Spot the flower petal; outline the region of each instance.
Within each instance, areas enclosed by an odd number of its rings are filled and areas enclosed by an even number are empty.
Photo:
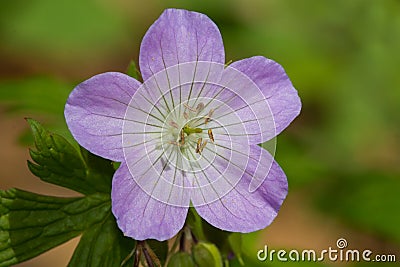
[[[117,221],[118,226],[123,232],[125,236],[131,237],[137,240],[154,239],[161,241],[169,239],[175,235],[183,227],[188,210],[188,205],[185,207],[178,207],[163,203],[153,198],[142,190],[131,175],[126,164],[124,162],[114,175],[112,186],[112,211]]]
[[[238,232],[250,232],[262,229],[269,225],[277,215],[281,205],[287,194],[287,180],[283,171],[267,151],[256,145],[251,145],[250,157],[247,166],[246,172],[243,172],[242,177],[235,187],[227,194],[216,201],[205,205],[199,206],[193,200],[193,204],[200,216],[214,226],[223,230]],[[254,193],[249,191],[249,186],[253,178],[261,175],[263,173],[264,180]],[[265,172],[265,166],[271,165],[267,162],[272,162],[271,168]],[[227,173],[227,178],[234,174]],[[238,167],[237,171],[242,172]]]
[[[198,61],[209,61],[223,64],[225,60],[224,49],[221,35],[217,26],[206,15],[185,10],[175,9],[166,9],[153,25],[149,28],[142,41],[140,50],[139,61],[140,68],[143,79],[146,80],[152,75],[164,69],[179,63]]]
[[[182,157],[177,146],[170,144],[165,144],[161,145],[156,142],[149,141],[144,144],[131,147],[126,146],[124,150],[125,162],[131,174],[131,177],[142,190],[154,199],[173,206],[184,207],[189,206],[190,198],[190,182],[187,177],[186,173],[182,169]]]
[[[241,139],[242,143],[257,144],[265,142],[276,136],[274,117],[269,106],[267,99],[255,83],[246,75],[234,68],[229,66],[224,69],[220,79],[211,90],[206,91],[202,91],[201,97],[210,99],[205,102],[207,108],[213,110],[212,122],[219,125],[209,125],[210,128],[222,130],[227,132],[232,139]]]
[[[64,112],[67,124],[72,134],[77,141],[81,145],[91,152],[98,155],[112,160],[119,161],[123,161],[122,140],[122,131],[124,115],[128,105],[132,97],[140,85],[138,81],[122,73],[109,72],[97,75],[79,84],[71,93],[67,101]]]
[[[249,58],[238,61],[231,64],[230,67],[234,68],[246,75],[256,84],[267,99],[275,121],[276,129],[276,134],[278,134],[284,129],[300,114],[301,104],[297,91],[293,86],[282,66],[272,60],[266,58],[261,56],[257,56],[255,57]]]

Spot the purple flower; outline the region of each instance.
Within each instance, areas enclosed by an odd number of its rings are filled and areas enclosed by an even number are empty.
[[[112,186],[112,211],[123,234],[139,240],[150,239],[166,240],[172,237],[183,227],[189,207],[193,206],[202,218],[220,229],[236,232],[251,232],[268,226],[274,219],[287,193],[287,180],[285,174],[268,151],[261,148],[258,144],[271,140],[285,128],[299,114],[301,106],[300,99],[282,67],[274,61],[259,56],[237,61],[226,67],[222,38],[216,25],[205,15],[184,10],[167,9],[149,29],[142,41],[139,58],[139,62],[144,84],[124,74],[112,72],[97,75],[78,85],[70,95],[65,108],[66,121],[75,139],[84,147],[96,155],[123,163],[114,175]]]

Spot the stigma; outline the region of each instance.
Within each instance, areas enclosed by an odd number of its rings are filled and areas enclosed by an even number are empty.
[[[203,122],[202,125],[206,126],[211,120],[214,110],[212,109],[205,113],[204,112],[205,107],[204,103],[200,102],[196,107],[188,105],[187,103],[183,103],[184,109],[182,113],[178,116],[176,116],[174,121],[169,121],[169,125],[171,130],[172,137],[167,143],[177,147],[182,152],[193,149],[195,153],[201,155],[206,146],[208,142],[214,143],[215,141],[213,133],[211,128],[201,128],[197,125],[199,122]],[[203,115],[200,114],[204,113]]]

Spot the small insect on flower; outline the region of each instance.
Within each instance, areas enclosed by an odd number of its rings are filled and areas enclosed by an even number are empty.
[[[208,129],[208,133],[209,139],[212,140],[210,141],[214,143],[214,138],[213,133],[211,129]]]

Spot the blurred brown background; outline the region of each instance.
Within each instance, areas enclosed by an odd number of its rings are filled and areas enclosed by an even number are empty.
[[[399,73],[400,63],[400,2],[395,0],[320,1],[316,0],[295,1],[261,0],[180,1],[78,0],[61,1],[45,0],[17,0],[0,2],[0,126],[2,130],[0,141],[0,188],[5,189],[15,187],[48,195],[71,196],[78,194],[44,183],[29,173],[26,164],[28,148],[33,143],[24,117],[34,117],[52,130],[70,138],[63,117],[63,107],[69,93],[76,84],[98,73],[109,71],[125,71],[131,59],[137,61],[141,37],[166,7],[175,7],[198,11],[206,14],[217,23],[224,39],[227,62],[259,54],[275,60],[282,64],[298,90],[303,103],[302,113],[288,129],[278,137],[277,160],[288,175],[290,192],[275,222],[265,230],[245,236],[245,252],[256,260],[256,252],[266,244],[271,248],[302,249],[320,250],[335,246],[337,238],[346,237],[350,248],[371,249],[375,253],[396,254],[400,261],[400,77]],[[79,239],[74,240],[20,266],[66,266]],[[364,263],[351,263],[347,266],[364,266]],[[314,265],[323,266],[333,264],[328,262]],[[308,262],[296,266],[311,266]],[[267,266],[281,266],[278,262]]]

